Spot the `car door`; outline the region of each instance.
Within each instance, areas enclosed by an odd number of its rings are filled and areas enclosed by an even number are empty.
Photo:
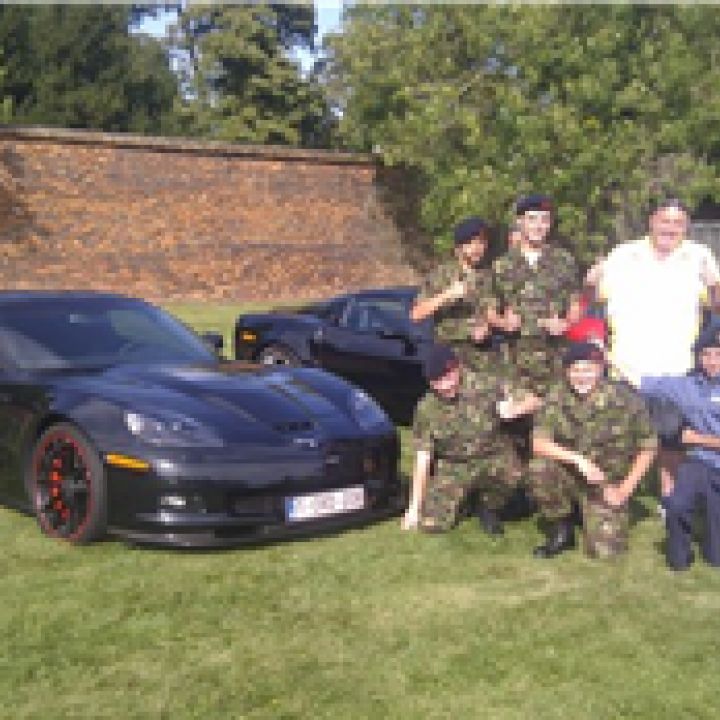
[[[414,332],[407,317],[409,297],[392,295],[364,295],[349,299],[342,315],[335,324],[329,324],[322,328],[322,337],[316,338],[322,367],[343,377],[365,389],[392,412],[397,408],[411,409],[424,387],[421,370],[421,342]]]

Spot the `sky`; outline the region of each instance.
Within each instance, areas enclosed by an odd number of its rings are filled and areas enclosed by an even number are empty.
[[[339,29],[341,24],[342,0],[316,0],[315,5],[318,28],[317,39],[317,45],[320,45],[324,34]],[[161,14],[156,18],[147,18],[138,30],[160,37],[164,35],[167,27],[174,19],[174,14]],[[312,53],[304,50],[296,52],[296,56],[305,72],[311,69],[315,58]]]

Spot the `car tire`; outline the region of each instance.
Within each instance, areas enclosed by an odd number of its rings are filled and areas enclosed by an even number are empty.
[[[298,356],[291,349],[279,344],[270,344],[265,347],[258,353],[257,360],[260,364],[267,365],[284,365],[296,367],[302,365]]]
[[[89,441],[77,427],[68,423],[58,423],[47,428],[38,439],[33,447],[27,472],[27,487],[32,508],[42,532],[48,536],[75,544],[86,544],[105,536],[107,523],[107,501],[105,472],[100,457]]]

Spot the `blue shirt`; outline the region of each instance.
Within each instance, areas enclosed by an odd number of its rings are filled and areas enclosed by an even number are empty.
[[[687,426],[698,433],[709,435],[720,436],[720,378],[710,378],[697,370],[686,375],[678,376],[642,377],[639,391],[645,396],[668,400],[678,408]],[[720,470],[720,451],[704,447],[692,447],[687,454]]]

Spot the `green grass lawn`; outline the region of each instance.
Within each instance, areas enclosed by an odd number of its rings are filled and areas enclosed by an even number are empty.
[[[0,509],[2,597],[0,620],[4,648],[0,668],[0,718],[63,718],[569,718],[716,718],[720,669],[720,573],[699,564],[680,576],[666,571],[657,546],[663,536],[660,522],[651,515],[633,527],[631,552],[619,562],[591,562],[575,551],[549,562],[531,559],[530,550],[539,537],[532,520],[511,524],[504,539],[487,539],[470,520],[449,535],[428,537],[400,532],[397,519],[319,539],[213,553],[189,553],[132,549],[114,540],[78,549],[42,538],[32,519]],[[206,322],[214,308],[187,319]]]

